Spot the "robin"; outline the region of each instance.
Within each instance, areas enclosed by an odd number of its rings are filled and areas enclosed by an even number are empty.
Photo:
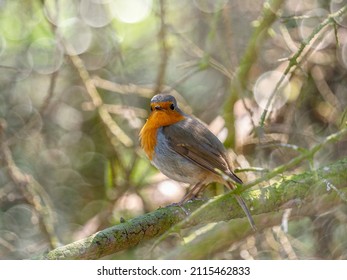
[[[172,179],[181,182],[193,185],[192,189],[187,194],[178,204],[181,204],[201,192],[209,183],[218,182],[223,184],[232,190],[236,188],[232,182],[242,184],[242,180],[233,173],[228,158],[227,152],[224,146],[219,140],[207,127],[194,117],[183,112],[178,106],[176,100],[173,96],[166,94],[157,94],[151,100],[151,112],[149,117],[140,132],[140,137],[141,145],[152,164],[160,170],[163,174]],[[235,194],[236,199],[245,213],[253,229],[255,229],[255,225],[246,203],[240,195]]]

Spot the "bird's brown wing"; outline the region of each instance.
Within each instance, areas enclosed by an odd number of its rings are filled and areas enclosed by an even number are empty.
[[[225,148],[215,135],[206,128],[202,123],[195,119],[190,117],[188,117],[184,120],[169,126],[163,128],[163,132],[166,137],[171,149],[182,156],[198,165],[204,169],[216,174],[220,174],[217,169],[230,177],[234,181],[241,184],[242,180],[235,175],[232,171],[229,164]]]
[[[204,169],[216,174],[220,173],[215,169],[217,169],[229,176],[235,182],[242,184],[242,180],[233,173],[230,167],[225,149],[223,145],[216,136],[211,133],[204,125],[194,118],[188,117],[184,120],[169,126],[163,128],[163,132],[167,139],[170,148],[174,151],[203,168]],[[255,223],[245,202],[240,195],[235,194],[235,197],[246,215],[253,229],[256,230]],[[231,182],[225,182],[230,189],[235,189]]]

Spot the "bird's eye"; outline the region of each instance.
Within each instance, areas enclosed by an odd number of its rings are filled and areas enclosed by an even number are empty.
[[[171,104],[170,107],[171,110],[174,110],[175,109],[175,105],[173,104]]]

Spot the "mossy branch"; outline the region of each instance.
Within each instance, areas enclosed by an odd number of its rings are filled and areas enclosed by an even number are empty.
[[[119,224],[96,233],[86,238],[61,247],[51,251],[42,258],[47,259],[97,259],[135,246],[139,243],[159,236],[176,224],[187,217],[183,209],[177,206],[169,206],[130,220]],[[242,217],[243,213],[241,209],[235,209],[235,211],[225,211],[228,198],[227,196],[219,205],[216,205],[215,209],[203,217],[198,217],[190,221],[190,225],[228,220],[238,217]],[[206,202],[202,200],[188,201],[183,207],[189,212],[194,212]]]
[[[253,234],[253,231],[249,228],[247,219],[240,221],[232,220],[226,223],[218,223],[207,231],[193,238],[183,246],[177,246],[176,249],[171,251],[163,256],[160,256],[161,259],[208,259],[211,254],[215,254],[228,248],[233,244],[244,239]],[[347,188],[339,189],[339,192],[332,192],[317,197],[309,203],[302,202],[299,207],[293,209],[289,208],[276,212],[261,214],[254,217],[255,222],[259,230],[281,225],[285,219],[286,214],[288,213],[288,220],[293,220],[304,217],[310,217],[320,215],[341,204],[343,200],[341,194],[344,198],[347,194]],[[317,189],[320,193],[325,190],[323,182],[322,184],[318,184]],[[293,181],[286,186],[289,187],[294,187],[297,183]],[[298,204],[294,200],[293,205]],[[317,188],[313,188],[314,193]]]
[[[284,216],[290,210],[287,220],[292,220],[304,217],[316,216],[347,202],[347,189],[346,185],[347,173],[344,171],[347,165],[347,158],[320,169],[293,176],[282,181],[260,190],[259,195],[254,201],[253,208],[264,212],[253,217],[259,231],[274,226],[283,224]],[[208,255],[216,253],[245,238],[253,233],[245,218],[241,221],[232,220],[226,223],[218,223],[209,230],[197,236],[183,246],[179,246],[174,250],[160,257],[164,259],[201,259],[208,258]],[[270,211],[278,208],[278,212]],[[202,250],[202,248],[210,248],[207,250]],[[259,213],[259,211],[253,211]]]
[[[96,233],[86,238],[61,247],[51,251],[41,258],[48,259],[97,259],[135,246],[141,242],[158,237],[172,228],[178,230],[195,225],[230,220],[226,227],[233,232],[224,242],[234,242],[252,233],[245,218],[236,220],[236,218],[245,217],[242,210],[238,206],[231,192],[225,195],[214,198],[212,202],[206,204],[201,200],[187,202],[183,207],[193,214],[187,217],[181,207],[173,206],[159,209],[155,211],[119,224]],[[312,171],[293,176],[271,186],[243,194],[246,202],[251,208],[259,230],[275,224],[280,224],[281,212],[273,216],[273,212],[289,208],[296,208],[300,205],[300,215],[312,215],[320,209],[335,207],[340,202],[345,202],[347,173],[345,171],[347,167],[347,158],[315,171]],[[187,250],[183,249],[164,257],[171,258],[176,254],[184,257]],[[318,203],[320,207],[309,207]],[[212,232],[213,237],[217,232]],[[298,215],[292,215],[292,219]]]

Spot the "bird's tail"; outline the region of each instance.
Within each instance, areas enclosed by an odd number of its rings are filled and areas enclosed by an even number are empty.
[[[244,200],[240,195],[236,194],[235,193],[235,197],[240,206],[243,210],[246,215],[247,218],[253,230],[255,231],[256,229],[255,223],[249,209]],[[232,190],[236,188],[229,182],[228,181],[228,187]]]

